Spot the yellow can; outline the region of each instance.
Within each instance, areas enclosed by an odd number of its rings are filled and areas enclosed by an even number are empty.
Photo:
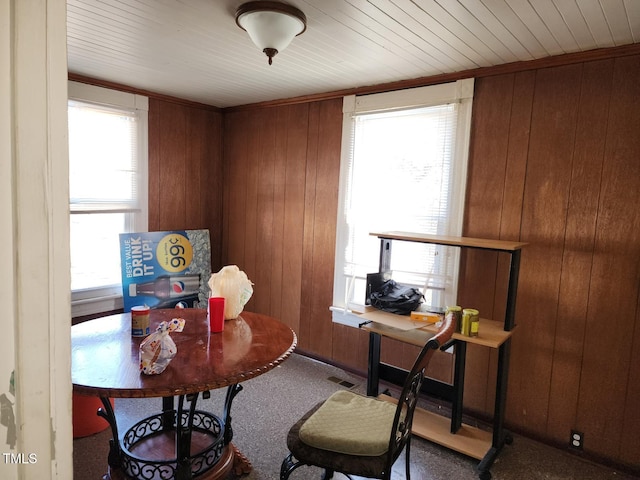
[[[468,308],[463,310],[462,315],[462,323],[460,333],[466,336],[477,336],[479,329],[479,311],[475,309]]]

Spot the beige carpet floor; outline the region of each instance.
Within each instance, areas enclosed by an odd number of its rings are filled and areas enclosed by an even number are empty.
[[[242,384],[243,388],[234,401],[232,410],[234,437],[233,441],[252,463],[253,471],[241,478],[245,480],[278,480],[281,461],[287,455],[286,436],[289,427],[309,408],[335,391],[349,387],[355,391],[365,392],[365,380],[332,366],[295,354],[276,369]],[[636,480],[640,478],[602,465],[595,464],[580,456],[548,446],[521,436],[514,435],[514,442],[502,450],[491,470],[493,480],[557,480],[564,479],[597,480]],[[412,441],[411,456],[412,479],[478,480],[477,461],[415,437]],[[91,436],[74,440],[74,480],[100,480],[105,473],[110,431],[106,430]],[[115,407],[121,433],[137,421],[161,409],[161,399],[116,399]],[[221,416],[225,390],[213,391],[210,399],[198,401],[198,408]],[[290,480],[321,479],[321,474],[318,469],[303,467],[293,473]],[[394,478],[404,479],[404,457],[394,466]],[[438,408],[431,404],[424,403],[427,408]],[[340,475],[335,475],[336,480],[345,479]],[[347,384],[341,385],[338,380],[345,380]]]

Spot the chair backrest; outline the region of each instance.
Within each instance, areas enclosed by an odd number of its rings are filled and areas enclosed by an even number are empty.
[[[414,413],[427,366],[433,354],[449,340],[454,332],[456,325],[455,316],[449,312],[445,317],[442,325],[435,336],[427,342],[418,355],[415,362],[404,383],[395,414],[389,445],[387,466],[389,470],[406,445],[410,437]]]

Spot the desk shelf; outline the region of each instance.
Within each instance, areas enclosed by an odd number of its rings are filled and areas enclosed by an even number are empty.
[[[379,233],[370,233],[370,235],[379,237],[381,239],[406,241],[470,248],[508,252],[515,252],[527,245],[527,243],[510,241],[451,236],[433,235],[392,231]]]
[[[412,433],[421,438],[432,441],[452,450],[456,451],[470,457],[481,461],[491,446],[492,442],[492,432],[480,429],[469,425],[463,424],[455,434],[451,433],[450,428],[450,419],[446,417],[424,409],[416,408],[414,415]],[[396,399],[387,395],[382,394],[377,397],[388,402],[397,403]]]
[[[420,347],[424,345],[438,329],[435,324],[428,324],[412,321],[405,316],[401,316],[377,310],[358,315],[362,322],[372,322],[363,324],[361,328]],[[481,318],[478,337],[471,337],[456,333],[452,334],[452,339],[463,341],[470,344],[474,344],[497,349],[509,339],[511,338],[513,331],[504,331],[502,322]],[[410,323],[411,329],[393,327],[404,323]]]
[[[455,357],[453,385],[429,379],[430,389],[434,392],[444,392],[452,407],[451,419],[417,408],[414,418],[413,433],[420,437],[430,440],[480,461],[478,468],[480,480],[487,480],[491,478],[490,468],[504,445],[511,443],[512,438],[504,429],[504,420],[511,338],[515,327],[515,308],[521,250],[527,243],[464,237],[440,236],[394,231],[370,234],[380,238],[379,273],[390,272],[392,241],[417,242],[504,253],[510,256],[508,287],[504,322],[481,318],[478,337],[470,337],[455,333],[452,338],[455,349]],[[492,431],[488,432],[462,423],[464,377],[467,343],[496,349],[498,353],[496,388]],[[369,371],[367,387],[367,395],[378,396],[379,374],[399,369],[380,363],[380,338],[384,336],[417,346],[423,346],[438,329],[433,325],[416,327],[413,321],[408,318],[379,311],[371,311],[361,314],[360,328],[369,331]]]

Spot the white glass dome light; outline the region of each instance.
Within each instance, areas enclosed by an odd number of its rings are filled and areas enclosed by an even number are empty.
[[[306,29],[306,18],[303,12],[293,6],[279,2],[265,1],[253,1],[241,5],[236,12],[236,24],[248,33],[253,43],[267,55],[270,66],[274,56],[285,49],[291,42],[295,36],[302,34]]]

